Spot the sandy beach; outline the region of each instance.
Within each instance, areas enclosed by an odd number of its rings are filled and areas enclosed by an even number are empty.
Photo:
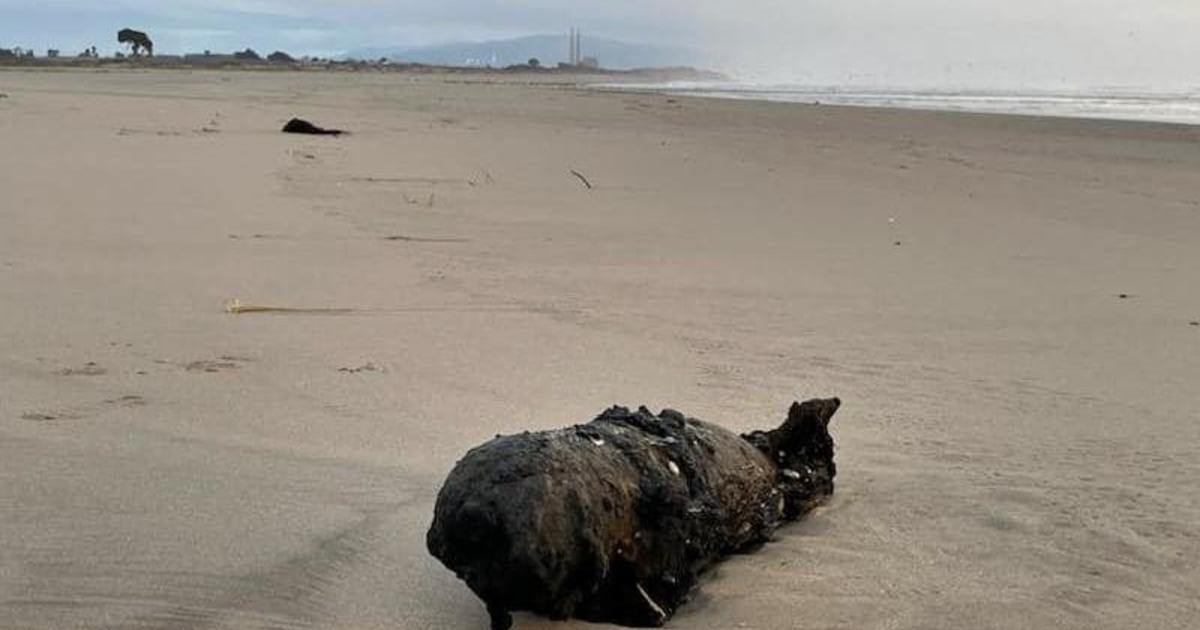
[[[682,629],[1177,629],[1196,625],[1200,611],[1200,261],[1200,127],[739,102],[614,92],[508,77],[348,73],[0,71],[0,549],[0,629],[485,629],[488,615],[471,593],[424,550],[436,490],[459,455],[497,434],[583,423],[611,404],[669,407],[740,430],[776,425],[793,399],[838,395],[845,403],[835,422],[839,471],[836,499],[761,551],[724,562],[668,627]],[[293,115],[353,132],[342,138],[287,137],[278,130]],[[518,630],[584,628],[519,615]],[[279,311],[231,314],[232,302]]]

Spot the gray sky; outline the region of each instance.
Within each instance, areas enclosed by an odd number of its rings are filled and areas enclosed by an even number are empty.
[[[1171,89],[1200,89],[1200,0],[575,0],[227,0],[0,0],[0,46],[58,47],[71,54],[93,43],[106,52],[115,48],[114,32],[124,25],[148,30],[162,52],[240,49],[250,45],[261,52],[282,49],[297,54],[332,54],[362,46],[400,46],[564,31],[573,24],[596,36],[685,46],[701,52],[705,64],[761,80],[841,84],[1067,88],[1113,86]]]

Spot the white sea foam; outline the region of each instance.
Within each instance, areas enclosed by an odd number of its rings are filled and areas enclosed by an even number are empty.
[[[959,90],[919,90],[847,88],[735,83],[675,82],[676,83],[614,86],[629,89],[659,91],[709,97],[852,106],[1087,118],[1200,124],[1200,93],[1141,93],[1118,90],[1097,90],[1082,92],[1051,92],[1047,91],[1015,92]]]

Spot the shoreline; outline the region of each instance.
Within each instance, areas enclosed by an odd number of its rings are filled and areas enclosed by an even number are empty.
[[[207,72],[375,74],[415,77],[465,77],[479,82],[574,87],[602,92],[656,94],[676,98],[694,98],[763,103],[780,103],[804,107],[850,108],[864,110],[903,111],[1063,120],[1087,120],[1108,123],[1136,123],[1190,127],[1200,127],[1200,100],[1191,93],[1155,94],[1086,92],[1069,93],[1046,90],[1012,91],[978,90],[954,90],[854,89],[826,86],[780,91],[750,85],[743,91],[732,90],[728,77],[713,71],[691,68],[644,68],[623,70],[574,68],[532,68],[517,66],[502,68],[482,68],[401,63],[380,64],[369,62],[290,63],[233,61],[195,63],[165,58],[161,63],[120,59],[85,60],[37,58],[30,60],[0,62],[0,71],[119,72]],[[1046,98],[1061,102],[1063,108],[1088,104],[1092,100],[1116,99],[1152,103],[1167,100],[1189,103],[1196,111],[1187,115],[1158,113],[1148,110],[1124,115],[1105,113],[1074,113],[1059,111],[1004,110],[995,105],[971,106],[950,101],[934,105],[906,105],[889,101],[896,99],[952,99],[960,97],[1027,100]],[[680,86],[676,84],[712,83],[712,87]]]
[[[742,103],[752,106],[768,105],[782,108],[840,110],[899,115],[907,114],[944,116],[949,119],[1010,121],[1018,125],[1022,123],[1060,125],[1108,133],[1112,125],[1163,129],[1200,133],[1200,123],[1123,118],[1110,118],[1029,113],[905,107],[881,105],[856,105],[827,102],[815,103],[781,99],[717,96],[669,89],[667,76],[676,69],[631,70],[595,73],[558,70],[534,71],[433,66],[397,67],[386,69],[332,69],[321,67],[300,69],[259,64],[248,64],[236,67],[200,66],[141,67],[120,63],[112,67],[64,67],[0,64],[0,77],[7,73],[71,73],[127,75],[131,76],[159,71],[166,73],[249,74],[312,76],[394,76],[449,85],[491,85],[574,90],[601,94],[658,96],[673,99]],[[659,72],[666,73],[661,85],[636,84],[628,86],[610,80],[624,76],[633,82]]]
[[[1193,91],[1151,92],[1112,88],[1081,89],[1072,91],[1037,89],[960,89],[880,87],[875,88],[817,85],[752,84],[733,81],[678,80],[657,83],[629,84],[614,83],[610,86],[617,90],[650,92],[673,96],[788,103],[803,105],[946,112],[1036,117],[1145,122],[1195,126],[1200,124],[1200,96]]]

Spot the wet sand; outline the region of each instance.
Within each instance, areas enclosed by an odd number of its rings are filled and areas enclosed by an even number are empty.
[[[689,628],[1184,628],[1200,617],[1200,325],[1200,129],[1144,124],[848,109],[597,92],[484,78],[319,73],[0,71],[0,115],[0,585],[0,628],[486,628],[486,614],[470,592],[423,551],[434,495],[458,455],[494,434],[584,422],[610,404],[670,406],[738,430],[776,424],[793,398],[838,395],[839,487],[834,502],[763,550],[722,564],[670,627]],[[293,115],[354,132],[343,139],[285,136],[277,131]],[[520,615],[517,628],[584,628]],[[230,314],[230,302],[279,310]]]

